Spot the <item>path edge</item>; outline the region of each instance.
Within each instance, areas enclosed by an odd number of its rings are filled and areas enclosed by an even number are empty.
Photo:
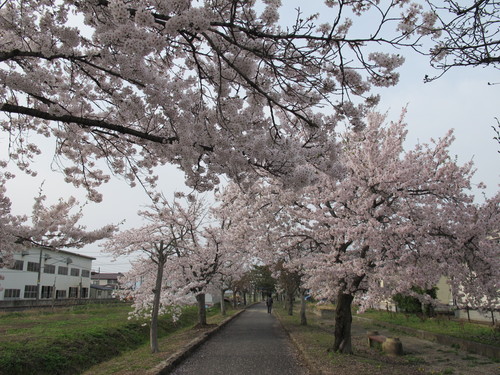
[[[292,343],[297,350],[303,362],[309,371],[309,375],[323,375],[323,372],[315,366],[313,360],[307,355],[305,350],[301,344],[285,326],[282,321],[279,313],[273,311],[273,314],[280,324],[283,330],[289,338]]]
[[[145,373],[148,375],[164,375],[168,374],[184,360],[188,357],[198,348],[216,333],[230,322],[241,314],[249,307],[253,305],[248,305],[248,306],[229,317],[224,320],[215,327],[203,333],[189,342],[189,343],[150,370]]]

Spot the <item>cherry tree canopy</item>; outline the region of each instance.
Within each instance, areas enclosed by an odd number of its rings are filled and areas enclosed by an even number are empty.
[[[371,88],[395,85],[399,78],[395,70],[405,60],[394,47],[417,48],[423,37],[440,35],[434,27],[437,17],[432,9],[407,0],[399,0],[382,4],[378,1],[325,1],[325,12],[331,12],[330,24],[316,24],[317,14],[308,15],[296,10],[296,20],[288,25],[279,23],[280,0],[250,1],[208,0],[202,2],[159,0],[14,0],[0,3],[0,109],[4,115],[0,125],[10,136],[10,157],[30,173],[29,160],[42,150],[29,136],[33,133],[55,138],[57,142],[55,153],[65,165],[61,166],[69,183],[86,186],[93,201],[102,199],[94,188],[110,179],[97,162],[104,159],[113,173],[124,176],[132,183],[154,183],[152,168],[165,163],[175,163],[185,171],[188,184],[200,190],[210,189],[223,173],[239,181],[245,180],[249,172],[262,171],[294,177],[296,166],[313,161],[319,167],[331,172],[338,148],[330,135],[338,122],[346,119],[357,128],[362,127],[366,109],[377,103],[378,97],[371,94]],[[377,22],[366,22],[366,29],[353,31],[353,25],[364,17]]]
[[[482,66],[491,65],[495,67],[500,67],[500,36],[499,32],[500,22],[500,3],[496,0],[475,0],[469,1],[444,0],[440,1],[426,1],[432,11],[438,18],[433,28],[440,31],[435,36],[435,45],[430,51],[432,65],[444,72],[454,67],[461,66]]]
[[[11,202],[5,194],[5,182],[13,176],[7,172],[3,172],[5,162],[0,162],[0,210],[0,267],[8,266],[12,262],[14,252],[30,247],[49,247],[55,250],[66,248],[81,248],[87,245],[111,236],[117,229],[117,225],[107,225],[101,228],[89,231],[85,226],[80,224],[83,214],[83,206],[80,206],[74,197],[70,197],[66,200],[59,199],[58,203],[49,206],[45,205],[46,196],[40,191],[39,196],[35,198],[31,216],[16,216],[11,213]]]
[[[261,241],[255,249],[262,259],[272,259],[270,251],[289,262],[288,269],[301,270],[312,293],[337,302],[337,317],[334,350],[350,352],[350,306],[354,297],[359,297],[359,303],[364,308],[388,299],[397,293],[408,293],[415,285],[427,290],[436,285],[441,276],[447,276],[455,296],[466,305],[477,308],[498,308],[499,273],[498,236],[500,225],[500,192],[482,204],[475,204],[471,191],[472,163],[460,166],[450,157],[448,149],[453,140],[452,132],[430,144],[421,144],[409,151],[402,149],[407,130],[402,119],[384,128],[385,116],[370,114],[366,129],[358,132],[347,132],[342,137],[341,161],[343,168],[341,179],[334,179],[309,166],[310,181],[315,181],[306,187],[293,191],[283,189],[279,182],[255,184],[250,191],[252,195],[246,202],[247,211],[255,213],[247,230],[254,229],[255,237]],[[237,203],[240,210],[246,206],[243,200]],[[293,258],[284,256],[293,252]]]
[[[184,194],[178,193],[176,198],[171,204],[161,197],[147,210],[139,213],[147,222],[144,226],[123,231],[104,244],[104,251],[113,253],[115,257],[124,256],[139,252],[145,255],[132,264],[132,270],[125,274],[124,282],[132,287],[123,291],[123,295],[133,297],[136,314],[152,314],[153,321],[165,309],[169,309],[171,305],[180,305],[192,302],[192,298],[203,299],[202,304],[199,303],[201,314],[200,324],[206,324],[204,313],[204,295],[210,287],[212,281],[220,283],[222,274],[227,276],[230,272],[241,272],[238,266],[244,259],[225,238],[224,228],[228,223],[209,222],[209,213],[204,202],[193,195],[188,195],[184,204],[178,199]],[[155,345],[152,350],[158,350]]]
[[[83,218],[83,206],[80,206],[74,197],[70,197],[66,200],[59,199],[58,203],[49,206],[45,205],[46,196],[40,191],[39,196],[34,199],[32,214],[28,216],[15,216],[11,214],[11,202],[5,194],[5,182],[13,176],[6,172],[0,172],[0,238],[1,244],[0,253],[3,257],[17,246],[33,246],[50,247],[55,249],[68,248],[81,248],[86,245],[111,236],[117,229],[117,225],[108,225],[95,230],[89,230],[78,222]],[[5,163],[0,163],[0,167],[4,167]]]

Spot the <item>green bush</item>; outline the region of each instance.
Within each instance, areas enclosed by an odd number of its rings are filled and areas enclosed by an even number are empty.
[[[412,296],[401,294],[396,294],[393,298],[398,310],[399,311],[411,314],[421,314],[423,313],[427,316],[434,316],[433,306],[429,305],[422,306],[422,304],[418,298]],[[412,290],[416,293],[422,295],[426,294],[435,299],[437,296],[437,287],[425,290],[417,287],[413,287]]]

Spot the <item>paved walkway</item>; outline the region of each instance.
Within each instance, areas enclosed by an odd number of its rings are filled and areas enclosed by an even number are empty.
[[[180,375],[194,374],[215,375],[219,374],[224,375],[233,374],[244,375],[248,374],[267,375],[308,375],[307,369],[301,364],[291,343],[275,317],[267,312],[265,304],[261,303],[250,307],[244,312],[211,338],[175,369],[171,374]]]

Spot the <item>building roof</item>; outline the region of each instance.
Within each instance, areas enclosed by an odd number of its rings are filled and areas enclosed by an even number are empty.
[[[92,260],[96,260],[96,258],[85,255],[72,252],[66,250],[62,250],[48,247],[37,247],[33,248],[27,248],[24,250],[19,251],[20,253],[25,251],[29,251],[31,249],[37,250],[38,254],[40,249],[45,250],[54,251],[52,252],[58,253],[69,256],[76,256]]]
[[[71,252],[64,250],[54,250],[55,252],[62,253],[68,255],[78,256],[81,257],[93,260],[97,260],[95,259],[97,258],[89,256],[77,253]]]

